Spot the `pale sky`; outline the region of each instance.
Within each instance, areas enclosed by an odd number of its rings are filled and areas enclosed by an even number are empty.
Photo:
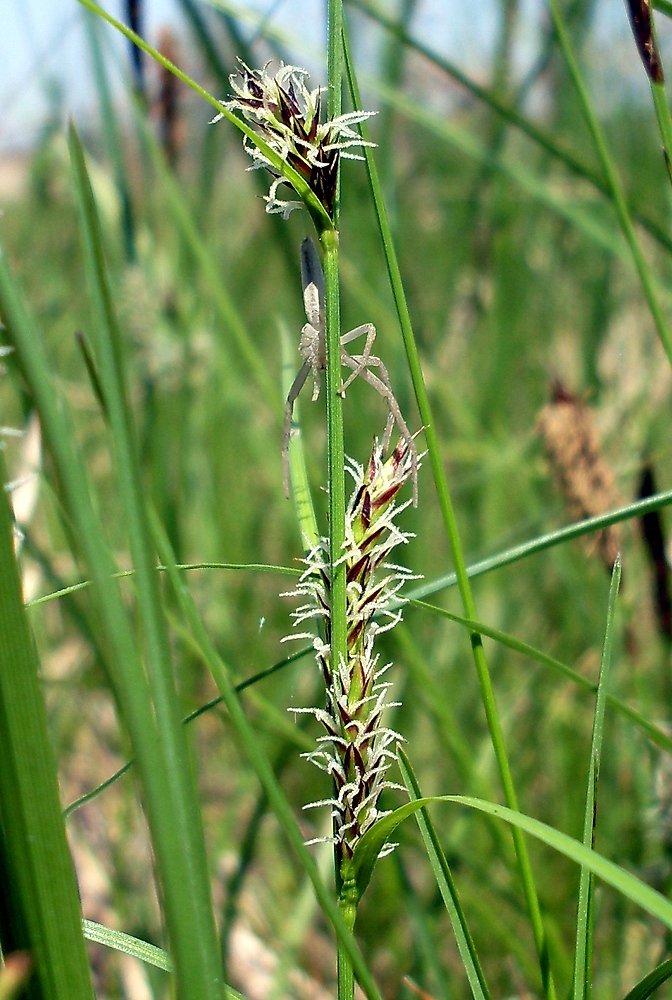
[[[97,100],[91,74],[89,51],[82,23],[84,10],[77,0],[0,0],[3,11],[0,23],[0,152],[31,145],[48,113],[45,94],[49,81],[56,81],[63,90],[63,118],[73,115],[80,122],[97,113]],[[426,41],[433,50],[449,56],[479,76],[479,66],[487,73],[493,33],[496,29],[500,0],[417,0],[412,27],[413,35]],[[325,0],[238,0],[238,6],[267,15],[274,24],[296,41],[296,60],[314,71],[323,45]],[[635,87],[645,85],[631,47],[623,0],[603,0],[598,6],[599,37],[605,41],[600,53],[607,64],[614,62],[615,79],[623,81],[624,70],[633,75]],[[533,58],[538,42],[542,0],[523,0],[518,38],[521,69]],[[155,42],[158,28],[169,22],[180,32],[184,31],[178,0],[145,0],[145,36]],[[120,17],[124,0],[103,0],[103,5],[114,15]],[[397,8],[399,0],[385,0],[383,5],[390,13]],[[670,37],[665,18],[659,17],[659,32]],[[126,52],[120,41],[120,65],[127,66]],[[106,28],[110,40],[115,32]]]

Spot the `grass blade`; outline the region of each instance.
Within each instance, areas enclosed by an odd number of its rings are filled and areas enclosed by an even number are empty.
[[[423,809],[415,815],[420,829],[434,875],[451,922],[460,954],[469,982],[474,1000],[488,1000],[490,995],[482,968],[462,909],[453,877],[430,816],[427,810]],[[399,762],[403,780],[412,801],[422,797],[418,783],[405,751],[399,750]]]
[[[214,922],[198,797],[188,756],[175,685],[167,628],[162,608],[155,563],[146,517],[144,493],[129,406],[124,383],[123,347],[114,312],[106,272],[100,228],[82,150],[76,131],[71,125],[70,148],[85,245],[90,292],[96,308],[98,369],[115,450],[120,496],[124,512],[136,576],[138,605],[146,651],[147,672],[157,725],[160,732],[168,794],[161,830],[155,847],[164,884],[168,925],[172,926],[171,942],[175,951],[188,959],[192,974],[200,980],[206,996],[218,997],[223,976]],[[174,855],[174,844],[179,844],[179,858]]]
[[[460,805],[500,819],[509,824],[517,827],[594,874],[672,930],[672,902],[640,879],[579,841],[556,829],[536,819],[499,804],[471,797],[458,795],[443,795],[426,797],[409,802],[387,815],[368,830],[359,843],[353,859],[353,868],[365,883],[368,870],[368,857],[370,845],[381,840],[381,832],[389,837],[399,824],[425,807],[440,803]]]
[[[575,839],[533,818],[511,810],[504,806],[469,797],[452,795],[441,797],[441,801],[455,803],[494,816],[518,827],[548,846],[587,869],[672,930],[672,902],[638,878]]]
[[[609,594],[606,627],[597,690],[590,755],[583,833],[583,845],[590,848],[594,846],[599,775],[608,683],[615,625],[616,600],[621,576],[621,562],[618,556],[613,569]],[[594,883],[593,874],[582,865],[580,876],[577,915],[573,994],[575,1000],[590,1000],[591,988],[592,923]]]
[[[22,949],[32,952],[36,977],[29,988],[29,997],[53,1000],[91,1000],[93,993],[81,926],[79,896],[59,801],[56,761],[49,735],[47,716],[39,675],[35,647],[23,605],[20,576],[14,555],[12,514],[3,485],[7,479],[3,459],[0,451],[0,745],[3,751],[0,772],[0,830],[3,876],[1,938],[3,954]]]
[[[662,985],[672,976],[672,959],[668,959],[644,977],[626,996],[623,1000],[646,1000]]]
[[[650,511],[657,510],[672,504],[672,489],[636,502],[608,513],[595,516],[547,533],[508,549],[503,552],[467,566],[467,573],[470,579],[483,575],[565,542],[602,529],[610,525],[633,518],[640,517]],[[410,600],[419,600],[453,586],[458,582],[456,573],[450,573],[418,586],[407,592],[406,597]]]

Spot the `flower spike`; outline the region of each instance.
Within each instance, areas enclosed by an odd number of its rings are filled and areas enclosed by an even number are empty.
[[[317,749],[304,756],[330,776],[334,784],[333,797],[309,804],[306,808],[330,805],[334,823],[333,841],[337,850],[339,869],[350,860],[361,837],[385,814],[377,808],[383,789],[401,787],[386,777],[396,758],[395,747],[404,738],[382,724],[384,712],[400,703],[386,701],[392,683],[382,679],[392,664],[381,665],[373,649],[375,638],[401,620],[398,592],[406,581],[417,578],[406,568],[387,562],[392,549],[413,536],[398,529],[393,520],[411,501],[397,505],[396,498],[418,464],[404,437],[385,461],[383,446],[376,441],[366,468],[350,461],[349,468],[355,484],[346,515],[346,539],[340,560],[346,564],[347,586],[347,658],[336,665],[331,663],[330,566],[328,539],[322,538],[305,559],[306,568],[291,595],[309,599],[292,613],[295,629],[314,617],[320,621],[322,634],[313,639],[317,662],[328,688],[325,708],[289,709],[295,712],[313,714],[327,732],[317,740]],[[289,639],[306,635],[301,631],[285,638]],[[380,856],[390,852],[392,845],[387,844]]]
[[[320,122],[322,88],[307,89],[308,72],[300,67],[282,64],[274,76],[267,72],[268,63],[260,70],[251,69],[239,58],[239,72],[230,76],[233,98],[221,103],[226,109],[239,111],[257,128],[270,147],[303,177],[319,200],[329,216],[333,218],[339,158],[364,159],[361,155],[352,152],[352,148],[376,145],[364,141],[351,126],[365,120],[376,112],[370,111],[354,111],[325,122]],[[303,204],[299,201],[286,201],[277,196],[278,187],[287,181],[279,171],[252,142],[244,140],[244,148],[254,161],[250,169],[264,167],[275,177],[265,201],[267,213],[278,213],[287,218],[291,211]],[[219,115],[212,121],[217,121],[223,116]]]

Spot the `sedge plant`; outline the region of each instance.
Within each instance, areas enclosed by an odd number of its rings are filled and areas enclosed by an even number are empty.
[[[1,810],[3,878],[10,849],[22,865],[22,878],[10,881],[17,917],[2,945],[31,950],[38,965],[57,974],[38,974],[35,996],[66,996],[69,975],[73,996],[91,992],[83,957],[83,936],[108,943],[174,974],[175,995],[219,998],[228,992],[218,951],[193,768],[178,701],[167,618],[214,679],[220,693],[207,707],[222,704],[264,792],[338,936],[338,1000],[352,1000],[355,978],[371,1000],[378,990],[352,935],[364,891],[405,818],[415,815],[471,992],[477,1000],[489,1000],[488,977],[462,906],[447,847],[458,843],[461,820],[447,833],[436,829],[428,807],[441,801],[484,814],[506,871],[519,873],[537,956],[525,966],[536,991],[555,996],[555,977],[569,979],[574,1000],[591,998],[596,876],[671,929],[672,911],[665,897],[594,850],[604,712],[612,709],[667,752],[672,744],[665,730],[608,689],[621,562],[614,554],[603,650],[596,684],[565,663],[478,619],[470,578],[670,502],[670,492],[599,515],[472,565],[467,564],[448,481],[437,416],[424,377],[367,125],[371,113],[362,109],[341,3],[329,0],[326,91],[310,89],[305,71],[292,65],[254,69],[247,54],[232,79],[232,94],[220,102],[90,1],[81,0],[194,89],[242,133],[254,169],[272,174],[265,209],[285,219],[305,207],[317,240],[302,243],[303,298],[307,322],[300,342],[301,368],[287,384],[284,413],[267,368],[227,298],[182,194],[145,124],[138,128],[184,241],[213,284],[218,314],[228,324],[278,418],[276,462],[294,496],[304,539],[304,568],[289,591],[303,603],[293,612],[296,637],[315,655],[323,685],[315,708],[294,709],[299,718],[313,715],[325,731],[306,753],[328,786],[308,808],[326,807],[332,828],[323,838],[334,847],[336,898],[325,886],[296,819],[297,803],[289,804],[237,696],[242,689],[209,634],[186,585],[174,548],[180,534],[169,533],[145,495],[124,366],[126,350],[105,260],[104,237],[84,152],[73,129],[70,146],[95,321],[92,339],[81,338],[94,393],[111,440],[133,563],[131,573],[141,640],[124,601],[87,469],[73,443],[71,416],[53,388],[47,357],[3,260],[0,272],[0,306],[20,374],[40,414],[57,477],[62,522],[91,580],[60,591],[64,599],[88,588],[104,666],[130,739],[152,837],[170,955],[92,924],[78,925],[76,893],[55,801],[55,763],[44,753],[41,800],[28,798],[25,828]],[[521,813],[483,636],[597,695],[580,842]],[[470,643],[492,747],[506,805],[497,804],[496,780],[476,770],[454,727],[449,705],[406,632],[409,671],[425,672],[430,715],[460,765],[465,784],[483,797],[423,796],[411,764],[413,745],[401,750],[400,694],[391,695],[384,636],[399,622],[406,598],[432,595],[455,585],[460,593],[464,615],[417,603],[423,614],[458,624]],[[375,329],[370,321],[344,335],[340,318],[341,250],[357,260],[356,243],[340,245],[340,177],[342,160],[363,158],[428,452],[443,530],[456,566],[409,591],[412,573],[388,560],[412,536],[397,520],[421,498],[418,483],[420,459],[382,349],[373,355]],[[36,739],[46,740],[46,720],[39,707],[36,665],[20,597],[7,510],[3,510],[3,578],[2,660],[16,662],[21,684],[1,685],[3,734],[15,751],[16,767],[1,779],[8,796],[24,796],[29,781],[19,715],[11,711],[18,692],[34,718]],[[581,867],[573,956],[564,955],[545,912],[550,892],[535,876],[526,845],[531,835]],[[292,411],[304,383],[312,377],[316,400],[323,371],[326,377],[328,528],[322,532],[312,507],[301,444]],[[583,85],[579,97],[596,143],[605,178],[596,178],[596,188],[610,197],[662,343],[669,349],[666,322],[649,269]],[[387,414],[368,458],[346,459],[343,418],[357,381],[384,401]],[[41,891],[48,858],[32,850],[40,800],[50,804],[50,840],[62,871],[61,912],[68,939],[63,958],[44,919],[54,901]],[[581,84],[563,24],[561,4],[550,7],[571,75]],[[636,995],[642,1000],[670,975],[665,962],[641,981]],[[505,935],[493,912],[487,927],[519,955],[525,946]],[[353,109],[343,114],[341,77],[345,68]],[[405,790],[410,800],[393,811],[384,796]],[[541,137],[517,111],[511,120],[538,141]],[[405,514],[422,538],[424,510]],[[504,820],[513,829],[513,850],[498,825]],[[488,97],[494,111],[510,111],[495,94]],[[278,713],[266,705],[267,717],[282,731]],[[41,898],[32,915],[28,903],[32,893]],[[353,353],[357,334],[365,340],[360,354]],[[240,563],[209,568],[240,572]],[[600,246],[609,246],[609,233],[601,229]],[[653,91],[658,113],[665,93]],[[71,814],[92,796],[71,803]],[[577,219],[570,205],[563,218]],[[348,500],[347,476],[355,485]]]

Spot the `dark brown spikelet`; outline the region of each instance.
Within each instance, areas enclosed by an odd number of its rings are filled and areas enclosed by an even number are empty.
[[[640,56],[650,80],[654,83],[664,83],[664,75],[654,35],[650,0],[627,0],[626,4],[632,29]]]
[[[643,514],[640,522],[642,534],[649,557],[653,572],[652,586],[658,626],[661,633],[668,641],[672,639],[672,601],[670,593],[670,573],[666,556],[664,534],[660,509]],[[653,466],[647,463],[642,470],[638,492],[638,499],[645,499],[655,494],[657,490]]]
[[[363,140],[353,126],[369,118],[374,112],[356,110],[322,122],[322,88],[307,89],[308,72],[300,67],[281,64],[275,75],[267,71],[268,64],[261,69],[252,69],[239,59],[239,71],[230,77],[233,96],[222,106],[242,113],[279,157],[299,174],[317,198],[328,215],[333,218],[340,158],[364,159],[355,149],[375,144]],[[282,214],[285,218],[302,203],[277,198],[278,187],[286,182],[282,169],[268,159],[253,142],[246,140],[243,146],[255,162],[255,166],[264,166],[274,179],[266,199],[268,212]]]
[[[567,501],[573,518],[579,520],[605,513],[619,505],[612,471],[602,454],[598,432],[593,413],[583,400],[573,395],[559,383],[553,387],[552,400],[540,411],[536,425],[538,433],[542,436],[558,489]],[[589,537],[589,545],[592,552],[597,552],[608,570],[612,571],[616,557],[621,547],[621,532],[618,526],[613,525]]]
[[[180,115],[179,98],[179,79],[163,66],[159,69],[159,85],[154,108],[154,114],[157,121],[159,140],[170,165],[174,167],[184,142],[184,124]],[[179,50],[174,36],[169,28],[163,28],[160,34],[158,47],[161,54],[173,64],[179,64]]]

